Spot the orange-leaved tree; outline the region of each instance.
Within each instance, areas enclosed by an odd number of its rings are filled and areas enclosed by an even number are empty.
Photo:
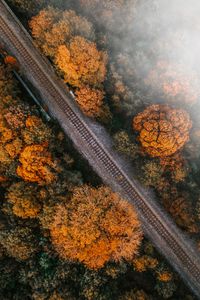
[[[139,136],[138,138],[144,149],[150,156],[157,157],[162,157],[171,155],[175,153],[184,146],[184,145],[189,139],[189,132],[192,126],[189,114],[185,110],[172,108],[167,105],[154,104],[148,107],[143,111],[134,117],[133,122],[133,129],[139,132]]]
[[[81,109],[87,116],[92,117],[96,117],[100,116],[102,111],[103,105],[104,92],[102,90],[98,89],[93,89],[87,86],[81,88],[76,91],[76,100],[79,105]]]
[[[64,45],[69,42],[70,38],[76,35],[79,35],[88,39],[94,39],[94,32],[92,24],[82,17],[77,15],[74,10],[66,10],[62,11],[49,6],[49,7],[42,10],[35,16],[30,20],[29,25],[31,29],[33,36],[36,41],[36,43],[47,56],[54,58],[55,55],[59,46]]]
[[[12,205],[12,211],[15,215],[24,219],[27,218],[34,218],[37,216],[41,209],[41,205],[38,199],[39,197],[36,185],[32,185],[29,183],[22,182],[18,182],[11,185],[8,190],[7,197],[8,202]]]
[[[56,177],[55,172],[53,172],[54,167],[55,169],[55,164],[53,163],[51,155],[48,151],[46,145],[38,144],[39,145],[34,145],[26,146],[23,150],[20,155],[19,160],[21,164],[17,168],[17,174],[21,177],[26,181],[32,182],[36,182],[39,184],[50,184]]]
[[[103,97],[104,93],[102,85],[106,77],[106,67],[108,59],[107,53],[98,49],[97,45],[94,41],[95,37],[94,30],[92,24],[82,17],[78,15],[72,10],[65,10],[63,11],[49,7],[40,11],[39,14],[33,17],[29,23],[32,33],[37,45],[43,52],[47,56],[51,59],[59,73],[63,77],[65,82],[73,87],[77,95],[77,101],[80,107],[85,114],[91,117],[99,117],[103,120],[106,121],[110,119],[111,114],[107,106],[103,104]],[[105,111],[107,113],[101,113]]]
[[[57,54],[55,58],[55,62],[58,68],[62,71],[65,81],[73,86],[77,87],[81,87],[83,85],[98,86],[105,80],[106,72],[107,55],[106,52],[100,51],[97,48],[95,43],[91,42],[80,36],[76,36],[70,40],[69,45],[62,45],[58,47]]]
[[[112,192],[110,188],[104,186],[95,188],[85,185],[75,189],[71,201],[64,205],[58,205],[54,220],[50,227],[51,238],[56,250],[63,259],[77,260],[83,263],[90,268],[97,269],[103,267],[108,260],[119,261],[122,259],[132,259],[137,252],[142,238],[142,233],[140,224],[135,211],[131,204],[121,199],[119,195]]]

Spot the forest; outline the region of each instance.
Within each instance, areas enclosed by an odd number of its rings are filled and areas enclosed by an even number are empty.
[[[198,247],[200,242],[199,227],[200,222],[199,159],[199,148],[200,124],[198,113],[200,108],[199,101],[199,87],[198,67],[195,62],[187,63],[188,58],[180,54],[190,41],[187,35],[182,44],[177,37],[182,27],[183,33],[187,28],[187,18],[182,11],[177,15],[178,21],[170,25],[170,18],[161,27],[162,16],[155,21],[152,20],[156,6],[159,1],[155,0],[151,8],[147,0],[140,4],[136,1],[102,1],[102,5],[95,1],[87,1],[82,0],[75,3],[64,1],[48,3],[39,1],[41,8],[31,2],[17,1],[10,1],[34,39],[36,45],[52,63],[57,73],[74,93],[77,104],[85,115],[102,123],[113,138],[115,150],[129,159],[136,172],[137,179],[147,188],[154,190],[157,200],[161,205],[172,217],[178,226],[192,238]],[[168,42],[172,43],[177,50],[166,58],[166,52],[170,51]],[[141,27],[152,21],[151,28],[145,34]],[[166,37],[165,44],[160,36],[163,30]],[[153,28],[158,30],[158,24],[161,32],[153,32]],[[116,25],[121,29],[116,31]],[[91,15],[90,11],[97,13]]]
[[[55,120],[47,121],[26,91],[15,78],[13,71],[19,68],[17,61],[2,49],[3,56],[0,65],[0,187],[1,194],[0,243],[0,294],[2,299],[68,300],[72,299],[105,300],[181,299],[190,300],[195,299],[176,273],[155,249],[153,244],[143,235],[141,223],[133,206],[105,185],[75,149]],[[188,54],[179,56],[191,41],[187,29],[189,15],[180,10],[175,23],[172,10],[155,16],[155,11],[162,11],[158,0],[112,0],[108,1],[86,0],[69,1],[59,0],[7,0],[9,5],[32,36],[35,44],[53,65],[57,74],[74,94],[77,104],[86,116],[102,124],[112,137],[115,150],[128,159],[136,171],[137,180],[148,190],[154,190],[155,199],[196,245],[200,251],[200,204],[199,173],[200,124],[198,113],[200,107],[198,66]],[[180,28],[185,32],[183,40],[179,40]],[[167,13],[172,15],[166,20]]]

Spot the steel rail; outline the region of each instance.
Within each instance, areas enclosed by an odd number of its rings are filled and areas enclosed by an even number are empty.
[[[95,125],[95,130],[92,123],[85,118],[75,104],[66,87],[57,77],[53,69],[47,61],[36,48],[30,36],[4,1],[0,0],[0,38],[3,43],[12,54],[16,56],[26,76],[39,91],[44,102],[48,107],[52,115],[57,118],[64,131],[72,140],[78,150],[82,153],[106,184],[108,184],[134,205],[142,222],[145,233],[154,243],[159,250],[179,273],[184,280],[190,287],[199,299],[200,297],[200,258],[194,246],[178,228],[173,222],[147,194],[140,188],[136,182],[132,180],[130,173],[124,167],[123,160],[119,159],[117,155],[113,153],[107,144],[101,140],[101,138],[97,133],[98,126]]]

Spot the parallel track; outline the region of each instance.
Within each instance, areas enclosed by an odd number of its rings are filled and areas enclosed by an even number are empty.
[[[153,241],[160,252],[165,255],[169,261],[181,275],[185,281],[192,289],[196,295],[200,298],[200,260],[199,256],[189,243],[182,233],[151,199],[144,195],[139,190],[135,183],[131,180],[129,174],[123,170],[123,164],[115,159],[117,157],[112,155],[103,143],[99,139],[90,127],[90,125],[74,104],[64,85],[60,83],[49,65],[34,46],[30,37],[3,0],[0,0],[0,37],[8,49],[16,56],[18,60],[23,66],[23,70],[28,78],[39,90],[44,101],[49,107],[50,111],[58,120],[66,133],[70,136],[78,150],[81,151],[93,167],[106,183],[111,185],[114,189],[118,191],[125,197],[134,204],[143,223],[143,227],[148,237]]]

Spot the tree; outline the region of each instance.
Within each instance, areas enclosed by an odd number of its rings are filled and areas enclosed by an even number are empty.
[[[161,165],[164,172],[170,172],[170,176],[171,176],[173,181],[177,182],[184,181],[186,176],[187,176],[187,165],[185,160],[181,154],[179,153],[175,153],[174,155],[160,158],[160,165]]]
[[[176,109],[172,108],[167,105],[154,104],[148,107],[142,112],[135,116],[133,120],[133,129],[139,132],[138,138],[144,149],[150,156],[155,157],[163,157],[171,155],[175,153],[184,146],[184,145],[189,139],[189,132],[192,126],[189,114],[185,110],[181,109]]]
[[[178,197],[174,199],[172,194],[169,200],[173,199],[171,205],[169,205],[168,210],[169,212],[173,217],[175,221],[178,225],[180,227],[188,232],[193,233],[198,233],[199,231],[199,226],[197,225],[197,221],[195,218],[192,205],[190,201],[185,195],[181,195]]]
[[[14,98],[19,94],[19,90],[17,86],[16,82],[13,77],[13,75],[5,65],[0,65],[0,108],[1,110],[14,102]]]
[[[190,70],[186,70],[186,66],[180,64],[170,63],[166,61],[160,61],[156,64],[155,68],[150,71],[145,81],[145,82],[153,91],[159,97],[166,99],[171,102],[178,101],[182,103],[190,104],[194,104],[197,100],[199,96],[199,80],[197,75],[194,71]]]
[[[119,131],[113,136],[114,144],[115,149],[120,153],[126,156],[130,159],[133,160],[138,156],[139,152],[139,148],[137,144],[132,142],[127,132],[123,130]]]
[[[118,194],[114,193],[107,187],[94,188],[87,186],[82,186],[75,189],[71,201],[65,205],[58,205],[55,217],[50,228],[52,242],[60,256],[65,259],[77,260],[83,263],[90,268],[97,269],[103,267],[105,263],[109,260],[119,261],[123,258],[130,259],[137,253],[142,237],[141,227],[135,211],[131,204],[121,199]]]
[[[137,0],[104,0],[100,1],[96,0],[79,0],[79,2],[80,8],[78,9],[84,10],[85,14],[92,18],[100,28],[104,27],[107,31],[112,31],[116,32],[116,28],[117,28],[117,32],[121,31],[128,25],[128,21],[132,21],[133,15],[135,11],[135,5],[137,2]]]
[[[105,80],[106,72],[107,54],[102,51],[98,51],[95,43],[91,42],[80,36],[76,36],[70,40],[69,45],[62,45],[58,47],[58,50],[55,58],[55,62],[58,68],[63,74],[65,82],[69,83],[71,85],[76,87],[80,87],[85,85],[94,86],[92,87],[98,86]]]
[[[148,295],[142,290],[132,289],[134,290],[131,290],[127,292],[118,299],[120,300],[152,300],[153,298],[149,295]]]
[[[22,177],[25,181],[33,182],[37,182],[39,184],[49,184],[55,180],[56,178],[55,172],[53,172],[53,168],[55,170],[56,167],[52,160],[51,154],[49,153],[45,144],[43,145],[34,145],[26,146],[20,155],[19,160],[21,164],[21,165],[17,167],[17,172],[18,176]]]
[[[92,117],[97,117],[101,115],[101,112],[103,108],[103,103],[104,93],[102,90],[98,89],[93,89],[89,87],[86,86],[86,87],[81,88],[76,91],[76,100],[81,109],[87,116]]]
[[[42,121],[42,119],[37,116],[33,115],[27,117],[25,123],[25,127],[21,132],[24,141],[27,145],[36,144],[41,144],[47,142],[51,142],[52,137],[56,138],[53,135],[52,129],[46,124]]]
[[[32,255],[35,253],[36,249],[35,242],[35,238],[32,232],[29,228],[25,227],[25,228],[16,226],[14,229],[8,230],[10,229],[4,229],[0,231],[0,243],[7,252],[8,255],[17,259],[18,260],[22,261],[27,259]]]
[[[41,203],[40,203],[38,198],[39,198],[38,190],[36,186],[28,184],[24,182],[19,182],[11,185],[8,190],[7,196],[8,204],[9,202],[12,206],[12,210],[14,214],[15,215],[24,219],[27,218],[34,218],[37,216],[41,209]]]
[[[159,263],[157,259],[147,255],[142,255],[144,256],[137,257],[133,260],[133,264],[134,268],[137,272],[143,272],[147,270],[148,269],[155,269],[158,264]]]
[[[148,162],[144,163],[141,169],[142,169],[142,173],[140,177],[141,182],[145,185],[157,188],[160,186],[162,178],[164,174],[162,173],[164,173],[160,164],[159,161],[146,161]]]
[[[110,119],[111,115],[108,106],[104,105],[103,104],[104,91],[102,89],[102,83],[104,82],[106,75],[106,67],[108,58],[106,51],[99,51],[95,42],[93,42],[95,37],[92,24],[84,18],[79,16],[73,10],[67,10],[63,11],[49,7],[41,11],[37,16],[33,17],[29,23],[32,33],[37,45],[43,52],[47,56],[52,60],[61,76],[63,77],[65,82],[73,87],[77,96],[77,101],[80,107],[87,116],[99,118],[104,122]]]
[[[19,12],[25,13],[31,15],[35,13],[45,4],[46,0],[8,0],[9,3],[17,8]]]
[[[71,38],[77,35],[84,37],[87,39],[94,39],[94,31],[91,23],[84,18],[78,15],[72,10],[66,10],[62,11],[52,7],[48,7],[40,11],[38,15],[34,16],[29,23],[33,36],[37,44],[46,55],[54,59],[56,53],[59,46],[67,44]]]

